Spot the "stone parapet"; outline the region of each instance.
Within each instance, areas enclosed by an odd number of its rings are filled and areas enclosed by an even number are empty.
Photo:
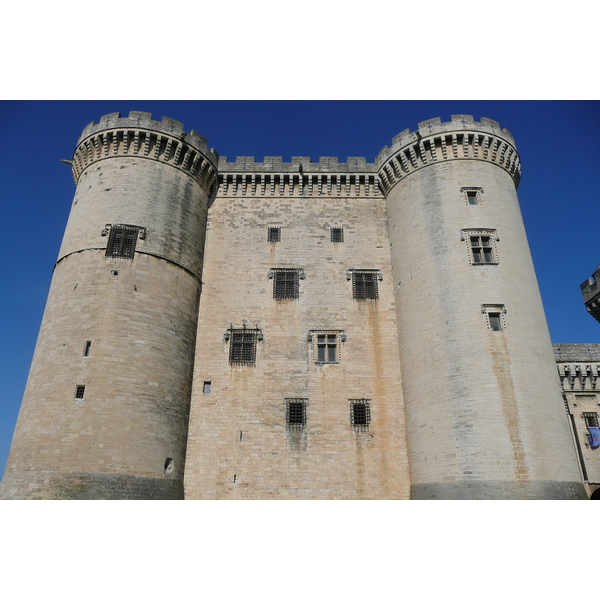
[[[81,173],[91,164],[99,160],[119,156],[130,156],[156,160],[173,166],[187,173],[196,179],[209,191],[216,179],[218,156],[214,150],[208,148],[206,139],[194,130],[190,133],[184,132],[182,123],[166,117],[159,121],[152,120],[151,113],[131,111],[128,117],[122,118],[119,113],[112,113],[101,118],[99,123],[93,122],[87,125],[79,139],[72,161],[72,171],[74,182],[78,184]]]
[[[375,159],[378,170],[381,190],[385,193],[406,176],[415,171],[437,162],[455,160],[478,160],[494,163],[506,170],[514,180],[515,188],[519,184],[521,173],[521,165],[512,134],[506,128],[501,129],[497,121],[483,117],[480,122],[476,122],[471,115],[452,115],[450,122],[442,123],[439,117],[421,122],[417,131],[404,130],[393,138],[391,147],[385,146]]]

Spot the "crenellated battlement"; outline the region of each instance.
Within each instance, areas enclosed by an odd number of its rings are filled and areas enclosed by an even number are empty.
[[[167,163],[188,173],[209,189],[216,180],[218,159],[218,155],[214,150],[208,148],[207,140],[193,129],[190,133],[185,132],[181,122],[165,117],[160,121],[153,120],[151,112],[131,111],[128,117],[122,117],[119,112],[104,115],[98,123],[94,121],[87,125],[79,139],[72,161],[72,173],[76,185],[83,170],[98,160],[119,156],[133,156],[156,160]]]
[[[282,156],[265,156],[263,162],[256,162],[254,156],[238,156],[234,162],[229,162],[226,156],[220,156],[218,165],[220,173],[226,172],[285,173],[297,173],[301,170],[305,173],[376,173],[378,166],[374,163],[367,163],[365,157],[348,157],[346,162],[339,162],[337,157],[328,156],[320,157],[318,162],[313,162],[309,156],[293,156],[290,162],[283,162]]]
[[[393,138],[391,147],[384,146],[375,159],[382,189],[386,192],[404,177],[414,171],[436,162],[452,160],[478,160],[491,162],[505,169],[511,176],[518,188],[521,174],[521,165],[512,134],[507,128],[501,129],[497,121],[482,117],[480,122],[475,121],[472,115],[451,115],[451,122],[442,122],[439,117],[420,122],[416,131],[404,130]]]
[[[378,195],[378,182],[375,163],[367,163],[365,157],[348,157],[345,163],[338,162],[338,157],[321,157],[317,163],[305,156],[292,157],[291,162],[283,162],[282,156],[265,156],[263,162],[255,162],[254,156],[238,156],[234,162],[228,162],[226,157],[219,158],[219,194],[226,196],[332,196],[362,197]]]

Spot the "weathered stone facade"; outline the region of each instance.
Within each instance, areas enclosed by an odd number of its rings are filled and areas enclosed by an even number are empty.
[[[110,114],[84,129],[72,162],[77,191],[57,265],[1,492],[3,498],[356,499],[460,498],[586,498],[517,198],[520,162],[511,134],[491,120],[456,114],[448,124],[434,118],[419,124],[418,132],[403,131],[370,164],[363,158],[292,159],[239,157],[233,163],[209,150],[203,137],[172,120],[153,121],[148,113]]]
[[[598,434],[600,406],[600,344],[553,344],[560,379],[564,394],[565,404],[574,441],[577,449],[582,477],[589,495],[595,499],[600,498],[600,439],[594,439],[593,432]]]

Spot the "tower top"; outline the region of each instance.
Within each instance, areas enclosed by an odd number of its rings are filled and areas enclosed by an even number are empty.
[[[79,139],[72,161],[72,174],[76,185],[83,171],[95,161],[117,156],[135,156],[162,162],[184,171],[196,179],[209,191],[217,176],[218,153],[208,147],[207,140],[193,129],[190,133],[185,132],[181,122],[165,117],[160,121],[153,120],[151,113],[131,110],[128,117],[121,117],[121,113],[117,112],[104,115],[97,124],[94,120],[86,126]]]
[[[384,192],[394,186],[400,179],[414,171],[436,162],[451,160],[481,160],[494,163],[506,170],[511,176],[517,188],[521,174],[521,165],[512,134],[505,128],[501,129],[497,121],[484,117],[478,122],[474,120],[472,115],[451,115],[451,122],[443,122],[437,117],[419,123],[416,131],[412,132],[407,128],[392,138],[392,147],[384,146],[375,159]]]
[[[185,132],[183,123],[168,117],[163,116],[161,121],[152,119],[152,113],[140,111],[130,111],[128,117],[122,117],[120,112],[112,113],[102,116],[98,122],[92,121],[85,127],[78,141],[78,145],[85,139],[98,132],[112,129],[133,128],[139,128],[159,132],[183,139],[189,145],[195,146],[199,150],[209,151],[207,139],[196,131]]]

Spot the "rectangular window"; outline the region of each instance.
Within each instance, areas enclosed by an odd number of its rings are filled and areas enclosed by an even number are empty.
[[[492,241],[490,236],[470,236],[470,243],[473,260],[474,263],[486,263],[490,264],[496,262],[494,257]]]
[[[506,327],[505,316],[506,310],[505,306],[499,304],[495,305],[489,304],[491,305],[482,305],[482,312],[486,318],[488,329],[495,331],[503,331]]]
[[[353,270],[352,275],[353,298],[356,300],[363,300],[378,299],[378,280],[379,270]]]
[[[351,410],[350,414],[351,418],[351,424],[356,428],[362,429],[368,427],[371,421],[370,404],[370,400],[364,399],[355,399],[350,401],[350,406]]]
[[[281,240],[281,228],[279,227],[269,227],[268,230],[268,242],[273,243],[280,242]]]
[[[75,398],[78,399],[84,399],[85,387],[84,385],[78,385],[77,387],[76,385]]]
[[[343,227],[333,227],[331,228],[330,229],[330,238],[331,242],[336,243],[342,243],[344,240],[344,232]]]
[[[330,363],[336,363],[338,354],[337,351],[337,334],[317,334],[317,343],[316,347],[317,351],[317,362]]]
[[[592,427],[596,427],[596,428],[600,427],[599,422],[598,413],[594,412],[581,412],[582,416],[588,429]]]
[[[273,283],[273,298],[278,300],[299,299],[299,291],[300,269],[272,269]]]
[[[83,356],[86,357],[88,357],[90,353],[91,347],[92,342],[90,340],[86,340],[84,348]]]
[[[111,225],[105,256],[112,258],[118,258],[133,259],[139,231],[137,227],[122,225]]]
[[[459,190],[463,194],[466,199],[466,203],[470,205],[476,205],[481,204],[481,196],[483,193],[483,189],[479,187],[464,187]]]
[[[212,386],[211,381],[205,381],[203,384],[203,394],[210,394],[212,390]]]
[[[500,313],[488,313],[489,324],[492,331],[499,331],[502,329],[501,324],[501,317]]]
[[[286,422],[289,428],[301,428],[306,425],[307,420],[306,413],[306,399],[300,398],[286,399]]]
[[[229,359],[231,364],[244,365],[255,365],[256,353],[257,330],[245,329],[233,329],[229,331],[231,335],[230,342],[230,348]]]

